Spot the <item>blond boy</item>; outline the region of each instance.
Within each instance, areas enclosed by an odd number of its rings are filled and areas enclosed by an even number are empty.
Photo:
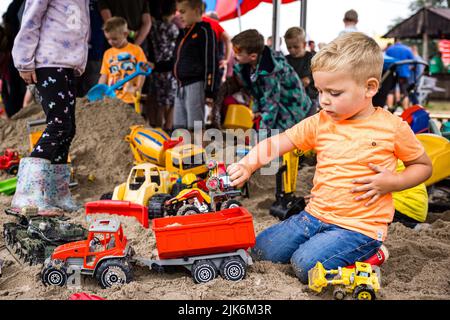
[[[145,55],[140,46],[128,42],[127,39],[129,32],[126,20],[120,17],[112,17],[106,21],[103,27],[105,36],[111,48],[105,51],[102,63],[101,71],[101,75],[98,83],[112,85],[123,79],[127,76],[135,72],[137,63],[142,62],[147,62]],[[136,93],[141,91],[143,85],[146,77],[141,75],[129,81],[120,89],[116,91],[116,97],[128,104],[133,105],[136,97]]]
[[[303,283],[307,283],[307,272],[320,260],[326,269],[333,269],[367,259],[375,253],[386,237],[388,223],[392,221],[394,210],[391,193],[413,187],[430,177],[432,170],[431,163],[423,148],[406,122],[379,107],[372,106],[372,97],[378,92],[383,62],[382,52],[374,40],[361,33],[349,33],[339,37],[321,50],[312,60],[312,72],[319,94],[322,111],[304,120],[281,134],[262,141],[245,157],[237,164],[232,164],[228,169],[233,185],[241,185],[248,180],[253,172],[273,159],[296,148],[304,151],[314,149],[317,153],[317,163],[311,200],[303,211],[278,224],[270,227],[259,234],[252,252],[255,258],[284,263],[291,262],[296,274]],[[402,160],[407,168],[402,172],[396,173],[397,158]]]
[[[289,53],[286,57],[286,59],[296,72],[301,80],[307,94],[313,103],[314,110],[318,105],[318,92],[314,85],[314,81],[311,70],[311,61],[314,55],[312,52],[306,51],[306,34],[303,28],[297,27],[291,27],[286,32],[284,38]]]

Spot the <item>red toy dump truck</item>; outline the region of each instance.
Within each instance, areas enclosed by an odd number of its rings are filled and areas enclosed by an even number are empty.
[[[255,245],[255,237],[252,216],[244,207],[238,207],[200,215],[159,218],[152,220],[152,228],[155,235],[158,252],[158,259],[151,259],[134,256],[134,251],[128,244],[127,240],[117,219],[108,219],[94,220],[89,229],[88,240],[76,242],[57,247],[51,257],[45,263],[41,275],[44,285],[51,285],[64,286],[67,282],[69,270],[80,270],[81,274],[89,275],[95,277],[103,288],[130,282],[132,278],[132,262],[147,266],[156,271],[163,271],[165,266],[182,266],[190,271],[195,283],[202,283],[210,281],[219,275],[228,280],[237,281],[245,278],[247,266],[253,263],[247,250]]]

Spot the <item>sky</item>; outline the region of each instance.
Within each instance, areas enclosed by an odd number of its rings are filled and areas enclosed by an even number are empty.
[[[350,9],[356,10],[359,15],[359,20],[358,29],[371,36],[377,35],[381,35],[388,31],[388,26],[392,24],[394,19],[399,17],[406,18],[411,15],[407,5],[413,0],[309,0],[307,11],[307,25],[306,27],[308,36],[317,43],[322,42],[328,42],[334,39],[343,28],[343,24],[342,20],[345,12]],[[272,4],[262,3],[255,9],[242,17],[242,30],[253,28],[257,29],[266,37],[272,34]],[[283,5],[281,9],[280,30],[281,36],[290,26],[298,26],[300,23],[300,2],[291,3]],[[221,25],[232,35],[239,33],[239,24],[237,19],[224,22]],[[9,0],[0,0],[0,16],[4,12],[11,1]]]
[[[388,31],[388,27],[393,24],[393,20],[399,17],[406,18],[413,14],[409,11],[408,6],[411,0],[309,0],[307,3],[307,23],[306,27],[309,38],[317,43],[322,42],[328,42],[334,39],[337,35],[344,27],[342,20],[345,12],[350,9],[354,9],[358,12],[359,18],[358,29],[371,36],[384,34]],[[242,17],[242,30],[254,27],[266,37],[272,34],[272,4],[261,3],[255,10],[248,13]],[[300,2],[289,3],[281,6],[280,31],[281,36],[290,26],[298,26],[300,23]],[[235,20],[223,22],[222,26],[232,35],[239,33],[239,25],[236,18]]]

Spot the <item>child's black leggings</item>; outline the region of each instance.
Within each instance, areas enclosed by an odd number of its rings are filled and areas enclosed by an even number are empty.
[[[36,69],[37,82],[36,87],[40,97],[40,102],[46,115],[47,126],[38,142],[35,146],[30,156],[47,159],[54,164],[63,164],[67,163],[70,145],[75,135],[76,130],[75,117],[75,110],[76,100],[74,74],[73,69],[65,68],[53,68],[49,67]]]

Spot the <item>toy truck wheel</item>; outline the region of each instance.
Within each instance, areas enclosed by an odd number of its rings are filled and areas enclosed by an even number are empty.
[[[65,285],[67,281],[67,275],[64,268],[58,269],[52,266],[50,266],[45,268],[42,272],[42,281],[44,285],[60,286],[61,287]]]
[[[182,216],[186,215],[190,215],[199,214],[200,212],[200,210],[194,205],[184,205],[178,210],[177,215]]]
[[[112,200],[113,194],[112,192],[108,192],[110,193],[106,193],[102,195],[101,194],[100,200]]]
[[[195,262],[192,268],[192,276],[195,283],[205,283],[210,281],[216,278],[218,274],[216,267],[210,260],[200,260]]]
[[[374,290],[370,287],[360,285],[355,288],[354,294],[354,298],[358,300],[375,300],[376,298],[376,296]]]
[[[102,288],[108,288],[116,285],[120,285],[128,283],[132,280],[132,272],[129,264],[125,261],[116,259],[111,259],[113,260],[108,260],[99,266],[96,272],[96,278]]]
[[[231,208],[240,207],[243,205],[237,200],[233,199],[229,199],[222,203],[221,207],[220,205],[220,210],[228,209]]]
[[[339,300],[343,300],[345,298],[346,294],[345,290],[344,290],[341,288],[336,288],[333,293],[333,295],[334,299]]]
[[[150,199],[148,203],[148,211],[149,219],[164,217],[166,212],[165,206],[165,202],[170,199],[171,199],[171,195],[167,194],[157,194],[150,198]]]
[[[18,171],[18,165],[14,165],[10,167],[7,171],[7,173],[12,175],[16,175]]]
[[[242,260],[241,258],[237,257],[232,257],[234,258],[229,258],[224,261],[220,267],[220,273],[223,278],[227,280],[234,281],[238,281],[243,279],[246,275],[246,265]]]

